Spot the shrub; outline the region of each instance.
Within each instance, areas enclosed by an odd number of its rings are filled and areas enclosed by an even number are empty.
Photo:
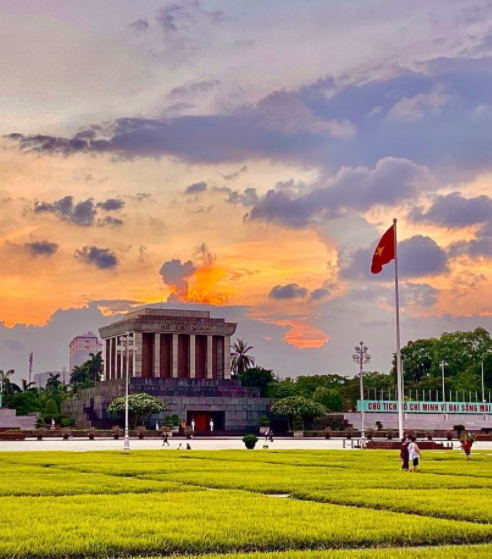
[[[174,426],[173,425],[173,420],[171,415],[166,415],[164,421],[164,425],[170,427]]]
[[[175,427],[179,427],[180,423],[180,419],[178,415],[176,414],[174,414],[171,416],[172,420],[172,426]]]
[[[293,424],[293,430],[296,431],[300,431],[304,430],[304,423],[302,417],[298,416],[297,415],[294,419]]]
[[[448,441],[451,441],[453,439],[453,435],[452,431],[448,431],[450,430],[446,431],[445,432],[445,436]]]
[[[94,428],[90,428],[88,431],[88,436],[89,440],[94,440],[95,438],[96,433],[96,429]]]
[[[381,421],[377,421],[376,424],[378,432],[379,430],[380,432],[383,428],[383,425]]]
[[[330,426],[331,430],[335,431],[339,430],[340,426],[340,424],[337,420],[333,419],[332,421],[331,419]]]
[[[300,416],[303,418],[314,418],[322,416],[326,414],[326,408],[321,404],[312,400],[299,396],[292,396],[276,401],[272,406],[271,411],[274,415],[288,417],[289,419],[289,426],[292,417]]]
[[[131,427],[144,424],[146,418],[152,414],[166,411],[167,405],[162,401],[146,393],[137,393],[129,395],[128,400],[128,407]],[[118,397],[113,400],[107,409],[107,413],[123,414],[125,410],[125,397]]]
[[[388,440],[392,440],[394,438],[395,432],[392,430],[388,430],[387,433],[387,438]]]
[[[42,418],[38,418],[35,423],[35,428],[38,429],[44,429],[46,428],[46,424]]]
[[[242,440],[245,445],[247,449],[254,449],[257,442],[258,442],[258,437],[253,434],[249,434],[244,436]]]
[[[61,427],[71,427],[75,426],[75,420],[74,420],[71,418],[66,417],[61,420]]]

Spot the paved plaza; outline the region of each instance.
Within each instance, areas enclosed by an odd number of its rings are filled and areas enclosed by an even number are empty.
[[[41,441],[33,440],[0,442],[0,452],[41,451],[70,451],[77,452],[115,450],[123,450],[123,439],[116,440],[107,438],[103,439],[98,439],[91,441],[87,439],[77,439],[65,441],[61,439],[46,439]],[[162,447],[162,441],[156,438],[140,440],[131,438],[130,444],[131,450],[155,450],[161,448],[165,451],[177,449],[180,443],[184,448],[188,442],[193,450],[237,450],[246,448],[240,437],[222,438],[210,438],[186,440],[181,438],[177,439],[169,439],[170,447]],[[265,439],[260,437],[255,450],[263,450],[264,445],[273,450],[323,450],[344,449],[344,439],[336,439],[326,440],[321,438],[307,439],[279,438],[272,443],[263,441]],[[492,450],[492,442],[478,442],[473,445],[473,450]],[[351,441],[345,441],[345,449],[351,449]],[[454,441],[455,450],[460,449],[459,442]],[[446,451],[428,451],[433,453]]]

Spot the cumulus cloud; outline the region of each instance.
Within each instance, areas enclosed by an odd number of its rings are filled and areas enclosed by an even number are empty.
[[[492,220],[492,200],[490,197],[483,195],[472,198],[465,198],[458,192],[454,192],[450,194],[438,196],[433,202],[429,209],[425,211],[421,208],[416,208],[410,213],[410,217],[415,221],[428,223],[449,228],[458,228],[470,226],[486,222]]]
[[[102,270],[115,268],[118,264],[118,260],[115,254],[110,249],[104,248],[100,248],[93,246],[86,246],[75,252],[75,257],[78,261],[86,264],[95,266]]]
[[[414,278],[438,275],[448,272],[448,257],[445,250],[441,247],[430,237],[418,235],[399,242],[398,251],[399,273],[402,278]],[[355,251],[347,264],[341,268],[341,278],[352,280],[364,280],[371,279],[383,281],[390,281],[394,278],[393,263],[386,265],[380,274],[374,275],[370,272],[372,257],[379,238],[369,247]]]
[[[189,162],[210,163],[226,163],[260,159],[296,163],[329,171],[335,166],[371,168],[390,154],[396,159],[407,159],[420,166],[437,167],[454,182],[490,167],[488,144],[492,122],[492,113],[479,110],[491,104],[488,93],[492,88],[492,76],[489,59],[436,59],[427,62],[412,72],[403,70],[390,76],[357,83],[337,83],[331,78],[320,80],[294,91],[277,91],[266,96],[254,106],[244,106],[208,115],[190,115],[149,118],[125,117],[104,126],[90,126],[71,137],[57,137],[48,133],[28,135],[13,133],[7,136],[22,151],[48,155],[59,154],[67,156],[76,153],[109,154],[122,158],[175,156]],[[192,24],[175,3],[163,12],[163,27],[170,35]],[[426,118],[419,118],[423,111]]]
[[[282,300],[286,300],[307,297],[308,291],[306,288],[302,287],[295,283],[291,283],[283,286],[281,285],[274,286],[269,293],[268,297],[273,299]]]
[[[97,205],[98,208],[100,208],[105,211],[116,211],[120,210],[124,207],[125,203],[125,201],[119,198],[110,198],[103,202],[99,202]]]
[[[250,220],[260,219],[274,222],[292,227],[303,227],[328,216],[335,217],[343,210],[366,211],[374,206],[393,206],[412,198],[421,189],[432,182],[432,178],[428,170],[408,160],[388,157],[379,161],[374,169],[362,168],[342,168],[333,179],[312,188],[305,187],[304,192],[294,195],[282,188],[270,189],[254,206],[248,214]]]
[[[187,195],[196,195],[205,192],[207,189],[207,183],[204,181],[200,181],[202,182],[197,182],[192,184],[187,187],[186,188],[184,192]]]
[[[52,242],[44,241],[36,241],[28,243],[24,245],[34,257],[42,255],[45,256],[52,256],[57,252],[58,248],[58,244]]]
[[[176,289],[177,293],[182,295],[186,295],[188,288],[188,284],[189,278],[195,273],[196,268],[192,261],[190,260],[183,262],[179,259],[171,259],[171,260],[164,262],[159,272],[165,284]]]
[[[161,29],[166,36],[187,32],[200,23],[218,23],[223,21],[227,18],[221,10],[209,11],[202,7],[201,3],[197,0],[192,0],[185,3],[174,3],[159,9],[156,19]]]

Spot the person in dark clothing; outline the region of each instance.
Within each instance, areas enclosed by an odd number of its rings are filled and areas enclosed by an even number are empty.
[[[402,439],[402,443],[400,451],[400,456],[402,463],[401,469],[405,471],[409,471],[409,455],[408,442],[406,439]]]
[[[166,446],[164,445],[170,446],[168,440],[168,433],[166,432],[164,432],[163,437],[163,442],[162,446]]]
[[[273,431],[271,428],[269,431],[269,439],[272,444],[274,442],[273,435]]]

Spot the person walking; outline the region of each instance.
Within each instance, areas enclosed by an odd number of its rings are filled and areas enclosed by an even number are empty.
[[[400,441],[402,442],[400,452],[400,458],[402,462],[402,464],[401,469],[405,471],[409,471],[409,443],[407,439],[404,438]]]
[[[271,428],[269,431],[269,440],[272,444],[274,441],[273,437],[274,433],[273,435],[273,431]]]
[[[209,424],[211,433],[212,432],[214,431],[214,422],[212,418],[211,417]]]
[[[55,430],[55,420],[53,417],[51,420],[51,425],[50,430]]]
[[[170,446],[168,439],[168,435],[169,436],[167,431],[165,431],[163,435],[163,442],[162,446],[166,446],[164,445]]]
[[[416,437],[412,435],[411,441],[408,447],[409,455],[409,459],[412,463],[412,468],[411,472],[418,472],[420,463],[421,455],[421,451],[416,442]]]
[[[471,436],[469,432],[468,434],[464,436],[461,442],[463,451],[464,451],[467,460],[471,460],[471,449],[473,442],[473,441]]]
[[[265,431],[265,442],[268,442],[269,437],[270,433],[270,429],[268,427]]]

